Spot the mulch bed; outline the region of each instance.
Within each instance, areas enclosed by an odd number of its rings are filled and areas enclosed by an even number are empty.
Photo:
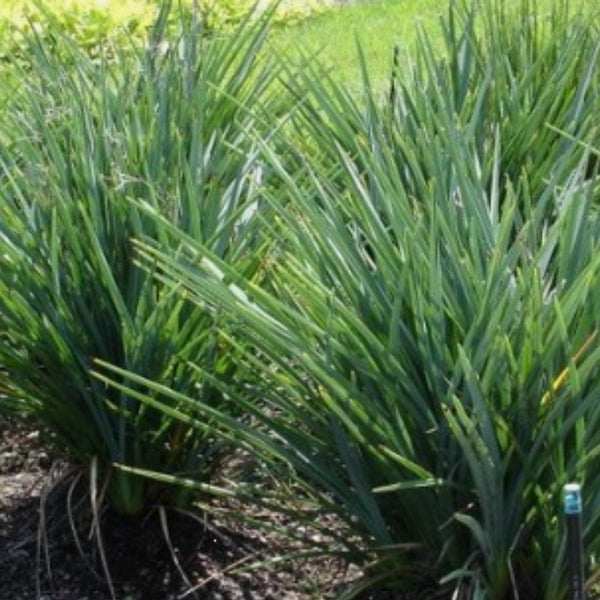
[[[127,519],[105,511],[102,516],[102,544],[117,600],[171,600],[189,598],[193,600],[323,600],[331,598],[360,573],[337,558],[329,558],[289,561],[278,564],[276,569],[263,567],[234,573],[228,572],[232,567],[252,564],[290,551],[289,542],[239,524],[210,520],[202,515],[165,510],[156,509],[141,519]],[[68,463],[52,461],[40,443],[38,431],[0,418],[0,600],[110,600],[111,596],[102,565],[100,547],[96,539],[89,540],[90,512],[86,504],[79,510],[67,510],[67,496],[75,477]],[[72,489],[71,499],[85,498],[86,482],[82,479]],[[394,600],[392,595],[370,595],[371,600]],[[78,532],[78,546],[72,531],[73,524]]]

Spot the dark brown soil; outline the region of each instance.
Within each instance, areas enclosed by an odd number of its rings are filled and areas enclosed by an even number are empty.
[[[327,556],[273,562],[275,557],[314,549],[314,545],[286,538],[241,524],[239,519],[224,516],[210,518],[199,511],[187,512],[157,507],[142,518],[124,518],[104,509],[100,517],[101,543],[97,535],[90,535],[92,524],[85,477],[66,462],[53,460],[47,453],[35,428],[0,417],[0,600],[199,600],[332,600],[360,578],[361,570],[338,558]],[[417,600],[442,597],[431,593],[401,594],[380,590],[362,594],[355,600]],[[259,509],[252,516],[272,524],[286,517]],[[322,535],[303,526],[300,539]],[[327,524],[341,532],[334,520]]]
[[[91,524],[84,477],[75,483],[76,472],[65,462],[53,462],[43,449],[36,430],[0,419],[0,600],[110,600],[112,596],[102,559],[102,548],[116,600],[171,600],[188,598],[198,600],[318,600],[332,598],[359,574],[358,570],[335,558],[287,561],[270,568],[250,566],[275,556],[303,548],[285,546],[291,542],[242,526],[237,522],[212,520],[202,515],[157,508],[141,519],[126,519],[104,510],[101,519],[101,545],[96,537],[89,538]],[[372,600],[394,600],[392,596],[377,594]],[[67,510],[69,494],[72,503]],[[235,573],[231,572],[235,567],[242,570]]]

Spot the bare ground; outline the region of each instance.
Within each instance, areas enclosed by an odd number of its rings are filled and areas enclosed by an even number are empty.
[[[199,600],[318,600],[332,598],[359,574],[359,570],[336,558],[324,557],[283,562],[271,567],[250,565],[302,548],[288,546],[289,542],[234,522],[215,521],[199,513],[185,513],[157,508],[141,519],[127,519],[105,511],[101,522],[102,544],[88,536],[91,525],[89,508],[85,503],[85,478],[75,483],[75,473],[67,463],[52,460],[41,446],[38,431],[0,419],[0,600],[110,600],[113,593],[116,600],[171,600],[187,598]],[[371,598],[391,600],[393,596],[377,594]],[[113,592],[107,582],[107,569],[111,577]],[[107,564],[103,567],[102,552]],[[235,566],[242,571],[233,573]],[[82,506],[76,508],[80,497]]]

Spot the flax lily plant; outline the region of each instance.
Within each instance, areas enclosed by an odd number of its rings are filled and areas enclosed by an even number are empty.
[[[298,484],[320,498],[324,511],[335,511],[361,541],[366,563],[364,586],[439,592],[443,597],[506,600],[513,597],[560,600],[566,595],[565,543],[560,514],[560,489],[568,480],[579,480],[586,491],[585,547],[591,556],[600,550],[600,394],[598,333],[600,309],[600,239],[595,118],[600,107],[596,34],[594,23],[559,13],[545,16],[527,1],[515,20],[492,4],[466,13],[453,8],[444,23],[446,50],[439,54],[423,35],[415,63],[395,78],[392,98],[382,106],[373,98],[365,71],[365,99],[358,101],[314,67],[292,85],[303,102],[290,129],[288,153],[263,143],[263,155],[273,176],[260,192],[275,213],[267,228],[274,240],[264,281],[258,282],[177,227],[169,224],[147,203],[144,209],[183,246],[177,256],[147,238],[136,243],[139,259],[165,283],[219,316],[219,339],[239,352],[237,378],[224,379],[198,365],[201,377],[251,412],[257,425],[249,427],[195,395],[187,395],[103,363],[101,380],[204,432],[211,421],[273,469],[292,468]]]
[[[148,48],[113,49],[107,61],[93,60],[58,32],[61,57],[56,57],[42,40],[35,44],[15,102],[0,118],[0,373],[3,392],[0,410],[28,414],[38,420],[56,444],[81,465],[94,463],[112,506],[122,513],[137,514],[162,495],[155,484],[112,468],[114,462],[209,480],[227,449],[209,430],[193,430],[98,382],[89,372],[94,359],[102,359],[224,408],[223,394],[185,367],[187,360],[225,377],[236,369],[235,351],[216,339],[218,318],[156,281],[152,272],[135,266],[132,238],[146,236],[161,243],[170,243],[159,222],[144,215],[133,202],[142,198],[168,221],[239,268],[250,280],[259,276],[262,239],[254,226],[259,207],[253,191],[261,171],[248,133],[265,125],[263,117],[281,106],[282,97],[272,86],[278,70],[258,56],[266,34],[266,20],[245,25],[229,37],[204,36],[201,22],[182,22],[178,36],[166,36],[168,12],[165,8],[152,32]],[[184,501],[172,495],[167,501]]]

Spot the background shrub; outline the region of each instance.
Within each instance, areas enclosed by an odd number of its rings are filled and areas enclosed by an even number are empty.
[[[48,0],[40,2],[33,0],[6,0],[0,7],[0,62],[9,63],[27,54],[28,41],[32,31],[48,43],[57,30],[67,35],[90,54],[95,57],[107,44],[128,45],[133,41],[143,45],[146,41],[148,33],[156,19],[162,6],[173,5],[171,24],[176,27],[178,15],[190,15],[196,5],[204,27],[211,30],[221,30],[235,26],[247,16],[254,8],[258,8],[256,15],[269,8],[270,2],[257,3],[253,0],[197,0],[183,0],[179,2],[168,0]],[[306,0],[301,3],[283,1],[276,9],[274,21],[291,22],[323,9],[329,4],[323,0]]]

